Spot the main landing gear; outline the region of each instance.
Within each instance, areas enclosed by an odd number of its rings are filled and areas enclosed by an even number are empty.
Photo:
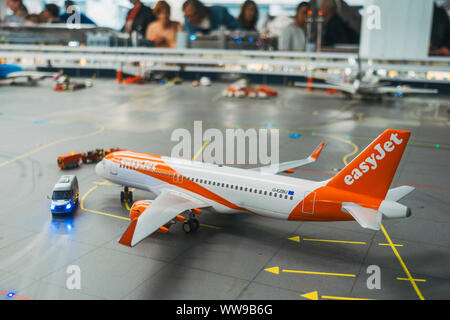
[[[129,191],[128,187],[124,187],[124,191],[121,191],[121,202],[125,202],[132,203],[133,201],[133,193],[130,191]]]
[[[191,233],[193,233],[197,231],[200,225],[199,221],[196,219],[194,213],[190,212],[189,213],[189,217],[183,224],[183,231],[188,234]]]

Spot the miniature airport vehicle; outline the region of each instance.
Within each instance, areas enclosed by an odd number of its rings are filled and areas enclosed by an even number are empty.
[[[73,213],[76,209],[78,205],[79,201],[79,190],[77,178],[75,175],[62,175],[54,187],[52,193],[50,210],[52,214],[69,214]]]
[[[83,153],[76,153],[72,152],[72,153],[60,156],[57,159],[57,163],[59,168],[64,169],[70,169],[78,167],[83,163]]]

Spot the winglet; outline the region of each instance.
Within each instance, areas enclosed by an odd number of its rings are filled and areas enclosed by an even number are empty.
[[[326,143],[322,142],[320,144],[309,157],[310,158],[314,160],[318,160],[317,159],[319,156],[325,144]]]
[[[132,241],[134,233],[138,220],[138,218],[137,218],[133,220],[132,221],[123,235],[119,241],[119,243],[128,246],[132,247]]]

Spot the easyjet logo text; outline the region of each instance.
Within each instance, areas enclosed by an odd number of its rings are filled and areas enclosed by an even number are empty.
[[[365,161],[361,162],[358,167],[354,168],[351,173],[345,176],[344,180],[347,185],[352,185],[355,181],[360,179],[364,174],[371,170],[376,170],[379,165],[379,161],[383,160],[387,155],[389,153],[393,151],[398,145],[402,144],[403,139],[399,139],[397,133],[392,133],[390,138],[391,139],[383,143],[378,143],[374,148],[375,152],[365,159]]]

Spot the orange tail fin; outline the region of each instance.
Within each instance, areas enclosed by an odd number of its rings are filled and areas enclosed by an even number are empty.
[[[410,132],[401,130],[387,129],[342,170],[334,177],[326,185],[346,191],[369,195],[380,199],[384,199],[390,186],[410,136]]]

